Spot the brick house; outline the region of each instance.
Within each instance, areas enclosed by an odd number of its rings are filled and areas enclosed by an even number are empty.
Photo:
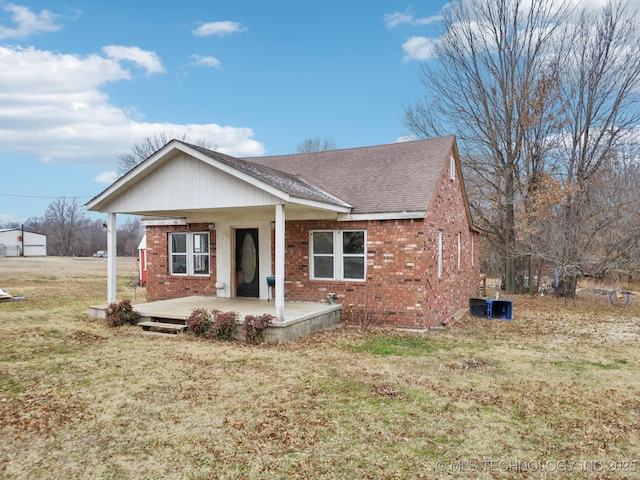
[[[468,298],[479,295],[479,230],[473,226],[458,158],[455,137],[446,137],[376,146],[291,155],[242,159],[173,140],[86,204],[90,210],[108,212],[109,248],[114,250],[116,213],[143,215],[146,232],[147,297],[149,301],[192,296],[246,297],[275,300],[276,316],[282,318],[286,302],[338,302],[347,311],[367,311],[389,325],[406,328],[424,329],[440,323],[468,304]],[[109,265],[109,301],[115,301],[115,265]],[[427,279],[437,293],[437,300],[427,283]]]

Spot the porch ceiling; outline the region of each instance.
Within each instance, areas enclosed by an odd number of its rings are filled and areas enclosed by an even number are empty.
[[[186,219],[187,223],[202,223],[220,221],[233,221],[239,218],[250,221],[273,220],[275,217],[275,210],[273,206],[257,206],[253,207],[218,208],[186,210],[172,210],[144,211],[122,212],[125,213],[153,217],[182,218]],[[336,219],[338,215],[337,211],[328,210],[295,204],[286,204],[286,220],[309,220]]]

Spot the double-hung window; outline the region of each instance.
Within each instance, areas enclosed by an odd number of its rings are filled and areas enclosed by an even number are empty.
[[[362,230],[320,230],[310,232],[311,278],[319,280],[350,280],[363,281],[366,277],[366,232]]]
[[[170,263],[169,267],[171,275],[209,275],[210,271],[209,260],[209,233],[173,233],[169,235],[169,250]]]

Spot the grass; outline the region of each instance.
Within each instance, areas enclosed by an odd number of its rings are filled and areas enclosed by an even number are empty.
[[[87,306],[103,303],[106,296],[106,264],[101,259],[0,259],[0,287],[26,300],[0,305],[0,478],[15,479],[95,479],[378,478],[637,478],[640,442],[640,300],[634,295],[628,308],[610,306],[606,296],[580,291],[576,306],[548,296],[542,298],[514,297],[514,321],[478,319],[466,316],[445,331],[420,335],[384,330],[364,332],[346,328],[316,335],[278,346],[199,340],[185,335],[170,340],[147,335],[135,327],[110,328],[86,315]],[[118,298],[132,298],[133,291],[129,284],[137,269],[135,259],[119,259]],[[138,288],[138,301],[144,301],[144,289]]]

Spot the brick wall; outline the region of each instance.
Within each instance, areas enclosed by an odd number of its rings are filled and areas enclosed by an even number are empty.
[[[169,250],[168,243],[169,234],[175,232],[208,232],[208,224],[189,224],[185,226],[146,226],[147,246],[147,300],[152,301],[196,295],[201,296],[216,296],[215,282],[216,260],[216,240],[215,231],[210,231],[210,266],[211,276],[207,277],[201,276],[169,276],[168,257]]]
[[[287,223],[285,297],[286,301],[310,301],[327,302],[327,293],[335,293],[347,312],[361,313],[365,310],[376,315],[378,320],[397,327],[422,329],[442,322],[446,317],[426,283],[427,277],[438,294],[443,310],[450,315],[467,306],[469,298],[478,294],[479,276],[476,268],[472,267],[471,250],[471,234],[468,227],[461,231],[461,267],[458,271],[457,248],[457,234],[459,230],[455,224],[443,225],[433,215],[423,220],[399,220],[352,222],[306,221]],[[367,235],[366,282],[310,280],[309,232],[317,229],[366,229]],[[437,277],[437,230],[443,228],[443,276]],[[472,262],[477,265],[477,258]]]

